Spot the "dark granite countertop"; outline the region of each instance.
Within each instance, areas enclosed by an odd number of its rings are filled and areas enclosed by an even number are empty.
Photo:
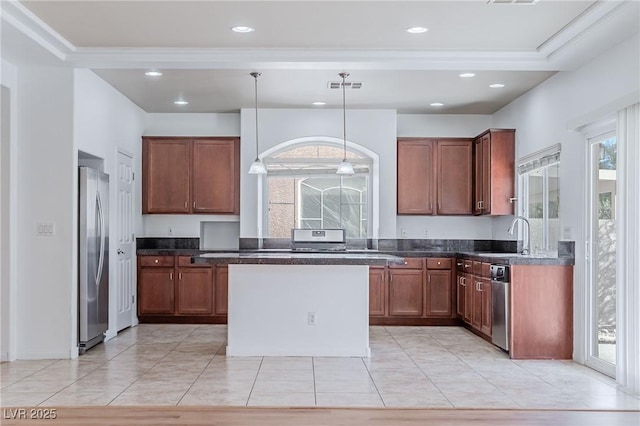
[[[364,253],[348,252],[333,253],[329,252],[321,253],[273,251],[265,252],[238,252],[234,253],[214,252],[204,253],[197,256],[193,257],[192,262],[196,264],[240,264],[305,265],[382,265],[403,264],[405,260],[401,257],[380,253],[372,253],[368,252]]]
[[[374,263],[375,256],[387,255],[401,258],[432,257],[463,258],[499,264],[524,265],[574,265],[574,242],[561,241],[558,245],[559,253],[558,257],[549,257],[541,255],[530,255],[524,256],[513,253],[516,249],[515,241],[433,240],[379,240],[379,250],[349,247],[347,251],[338,253],[292,252],[286,241],[270,240],[265,249],[258,249],[243,242],[241,250],[213,250],[199,249],[199,238],[138,238],[137,255],[164,256],[194,256],[194,263],[269,263],[280,264],[293,262],[293,254],[300,254],[294,258],[298,264],[356,264],[387,264],[378,258]],[[360,247],[373,246],[364,242],[359,242]],[[196,257],[205,254],[209,255],[202,260]],[[333,260],[320,260],[328,257]],[[370,263],[363,263],[365,259]]]

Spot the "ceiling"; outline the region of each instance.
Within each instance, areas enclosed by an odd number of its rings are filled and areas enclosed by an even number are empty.
[[[259,71],[259,101],[262,108],[311,108],[314,101],[327,102],[322,108],[341,107],[341,90],[328,89],[328,81],[339,81],[338,72],[351,72],[348,81],[363,82],[362,88],[347,91],[347,105],[351,108],[391,108],[403,113],[448,113],[491,114],[559,71],[574,68],[639,31],[638,2],[538,0],[535,4],[499,4],[484,0],[464,1],[50,1],[2,2],[3,24],[3,55],[18,60],[25,48],[17,49],[16,28],[70,66],[91,69],[147,112],[228,112],[254,106],[254,83],[249,71]],[[241,35],[230,30],[235,25],[253,26],[255,31]],[[408,34],[406,27],[425,26],[429,30],[421,34]],[[162,70],[163,76],[150,78],[143,74],[149,69]],[[461,72],[474,72],[476,77],[460,78]],[[187,100],[189,105],[173,105],[175,99]],[[491,83],[504,83],[504,88],[488,88]],[[438,101],[444,106],[429,106]]]

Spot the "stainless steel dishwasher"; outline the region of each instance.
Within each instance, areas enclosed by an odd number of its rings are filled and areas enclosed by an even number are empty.
[[[491,280],[492,302],[492,343],[509,352],[509,327],[510,315],[509,292],[509,283],[510,275],[509,266],[505,265],[490,265]]]

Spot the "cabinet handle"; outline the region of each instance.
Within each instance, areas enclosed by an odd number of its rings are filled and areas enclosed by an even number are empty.
[[[155,261],[154,261],[156,264],[159,263],[159,259],[155,259]]]
[[[171,272],[170,275],[170,280],[173,281],[173,272]]]
[[[441,265],[441,262],[439,261],[438,260],[437,265]]]
[[[466,287],[465,279],[464,277],[460,277],[460,282],[461,286]]]
[[[185,209],[188,208],[188,203],[186,200],[184,203],[184,207]]]
[[[477,281],[476,286],[477,291],[481,292],[483,291],[482,287],[482,283]]]
[[[519,199],[516,197],[510,197],[508,200],[510,201],[508,202],[512,204],[517,201]]]
[[[193,203],[193,207],[195,210],[196,206],[196,201],[194,201]]]
[[[391,273],[389,274],[390,284],[391,284],[393,280],[393,275]]]
[[[457,262],[456,264],[457,266],[461,266],[464,264],[460,262]]]
[[[464,266],[465,268],[469,268],[471,266],[469,264],[465,264]]]
[[[179,276],[179,280],[182,280],[182,274],[180,271]]]

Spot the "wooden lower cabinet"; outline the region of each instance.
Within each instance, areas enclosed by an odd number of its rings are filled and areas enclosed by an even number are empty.
[[[140,322],[173,323],[226,323],[227,307],[227,265],[210,266],[206,265],[192,265],[190,256],[138,256],[138,315]]]
[[[213,311],[213,276],[211,267],[188,267],[179,269],[177,284],[177,313],[183,315],[210,315]]]
[[[464,320],[465,306],[465,293],[466,285],[464,282],[464,273],[457,273],[456,292],[456,314],[459,319]]]
[[[217,265],[215,268],[215,282],[214,286],[215,290],[214,305],[214,311],[215,315],[222,315],[226,316],[228,313],[228,265]]]
[[[387,272],[385,267],[377,267],[373,266],[369,268],[369,316],[384,316],[386,313],[386,292],[387,288],[386,283],[386,276]]]
[[[138,312],[140,315],[173,314],[174,310],[175,287],[174,284],[174,268],[160,267],[143,267],[139,269],[138,278]]]
[[[451,317],[453,314],[453,298],[452,275],[451,270],[427,270],[426,295],[426,317]]]
[[[423,270],[405,269],[399,269],[397,270],[391,269],[389,275],[389,300],[388,305],[389,311],[389,316],[412,316],[419,317],[423,315],[423,299],[424,295],[423,274]]]
[[[471,274],[465,273],[463,277],[465,285],[465,293],[464,316],[463,318],[465,323],[471,325],[472,321],[473,312],[475,287],[474,276]]]

